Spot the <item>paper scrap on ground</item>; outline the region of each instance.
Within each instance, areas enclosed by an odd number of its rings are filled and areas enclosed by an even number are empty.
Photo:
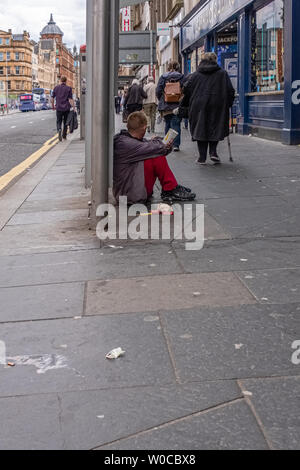
[[[0,365],[6,365],[6,345],[4,341],[0,341]]]
[[[106,355],[106,359],[112,360],[117,359],[125,354],[125,351],[122,350],[122,348],[118,348],[111,351]]]

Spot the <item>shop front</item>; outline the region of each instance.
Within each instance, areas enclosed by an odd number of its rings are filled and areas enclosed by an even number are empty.
[[[197,66],[201,59],[201,51],[212,51],[217,54],[219,63],[229,74],[237,93],[237,115],[238,133],[249,134],[280,141],[287,144],[300,144],[300,136],[300,4],[299,0],[211,0],[206,3],[191,17],[187,17],[182,24],[181,37],[181,47],[184,60],[186,74],[193,72],[195,61]]]

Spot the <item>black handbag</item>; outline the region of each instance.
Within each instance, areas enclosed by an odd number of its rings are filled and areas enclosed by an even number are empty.
[[[122,117],[123,123],[127,123],[128,119],[128,117],[129,113],[128,113],[127,109],[124,109],[122,115]]]
[[[179,110],[179,112],[178,116],[183,119],[188,119],[189,117],[189,108],[187,107],[181,107],[180,105]]]

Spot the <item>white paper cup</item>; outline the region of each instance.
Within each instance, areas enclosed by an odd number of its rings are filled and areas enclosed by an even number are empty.
[[[179,134],[175,130],[171,129],[170,129],[165,137],[163,141],[164,144],[167,145],[171,142],[174,141]]]

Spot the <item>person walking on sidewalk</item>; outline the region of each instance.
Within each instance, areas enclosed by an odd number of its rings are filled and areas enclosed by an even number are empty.
[[[147,95],[147,97],[144,101],[144,111],[147,117],[148,121],[148,132],[151,133],[149,132],[155,133],[155,127],[157,107],[156,91],[156,87],[154,78],[152,77],[151,76],[148,80],[148,84],[144,87],[144,90]]]
[[[192,201],[197,197],[189,189],[179,185],[168,164],[166,157],[172,150],[172,143],[168,145],[164,144],[161,138],[155,136],[151,141],[144,138],[147,128],[147,116],[142,112],[136,112],[129,115],[127,126],[129,130],[123,130],[114,137],[114,166],[113,189],[114,196],[118,202],[120,197],[126,196],[129,204],[147,202],[152,196],[156,179],[159,179],[162,187],[162,199],[167,202],[171,201]]]
[[[63,76],[61,79],[61,84],[55,87],[52,96],[52,107],[54,111],[54,101],[56,98],[56,104],[57,126],[57,130],[59,134],[59,140],[66,139],[67,137],[67,121],[70,110],[74,110],[74,103],[72,89],[71,87],[67,86],[67,78]],[[63,131],[62,130],[62,123],[64,124]]]
[[[217,56],[213,53],[205,53],[203,57],[198,69],[189,79],[185,85],[184,90],[184,96],[179,109],[179,116],[182,110],[189,108],[189,118],[191,135],[193,140],[197,142],[200,156],[197,163],[202,165],[206,164],[208,147],[211,160],[216,164],[220,164],[221,161],[217,153],[218,143],[229,136],[229,131],[230,109],[232,107],[235,97],[235,91],[227,72],[220,67],[217,63]]]
[[[129,115],[134,112],[141,111],[142,111],[143,107],[143,99],[144,99],[148,98],[142,87],[137,79],[134,79],[130,88],[129,89],[125,99],[124,105],[127,111],[128,116]]]
[[[166,125],[165,128],[165,135],[171,129],[175,130],[178,134],[178,135],[174,142],[174,151],[176,152],[180,151],[181,139],[181,118],[173,114],[173,111],[178,108],[184,83],[184,75],[180,71],[180,65],[176,62],[171,62],[169,66],[169,71],[160,77],[156,91],[156,95],[159,101],[158,109],[161,113],[165,120]],[[168,94],[168,88],[174,86],[175,93]]]

